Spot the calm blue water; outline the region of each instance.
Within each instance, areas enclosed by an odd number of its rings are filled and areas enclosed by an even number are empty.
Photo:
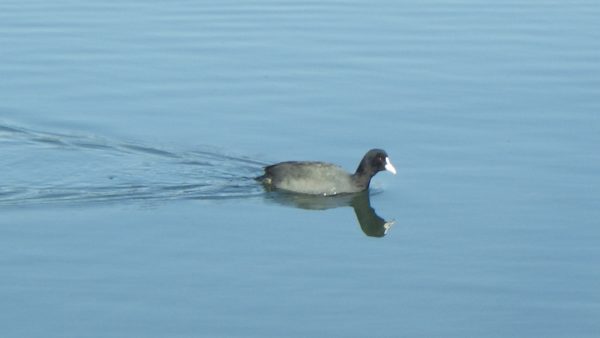
[[[0,1],[0,272],[0,337],[456,337],[595,337],[600,330],[600,151],[600,4],[594,1],[477,2],[473,1],[322,1],[318,2],[236,1]],[[313,200],[267,193],[252,180],[265,164],[286,160],[322,160],[337,163],[352,172],[365,151],[375,146],[386,149],[399,172],[395,177],[384,172],[375,177],[370,198]]]

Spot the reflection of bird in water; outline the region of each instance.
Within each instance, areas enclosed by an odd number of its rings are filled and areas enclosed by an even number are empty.
[[[356,195],[352,200],[351,205],[354,209],[358,221],[364,233],[369,236],[378,237],[383,237],[391,227],[395,221],[387,221],[376,214],[374,209],[371,207],[370,202],[369,194],[365,192]]]
[[[378,237],[383,237],[394,223],[394,221],[387,221],[376,214],[374,209],[370,205],[369,191],[365,191],[353,194],[346,194],[328,197],[324,196],[300,194],[296,194],[283,191],[274,191],[267,195],[268,199],[278,203],[303,209],[318,210],[325,210],[340,207],[351,206],[354,210],[358,221],[363,231],[367,236]]]

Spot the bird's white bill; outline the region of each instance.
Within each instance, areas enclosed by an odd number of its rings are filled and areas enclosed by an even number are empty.
[[[388,156],[385,160],[386,160],[385,169],[395,175],[397,173],[395,168],[391,163]]]

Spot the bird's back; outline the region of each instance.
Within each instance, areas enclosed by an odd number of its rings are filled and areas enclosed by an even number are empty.
[[[262,178],[264,183],[276,188],[300,193],[324,195],[333,195],[341,193],[350,193],[362,190],[354,184],[351,175],[338,166],[329,163],[319,162],[308,162],[288,161],[265,167],[265,174]]]

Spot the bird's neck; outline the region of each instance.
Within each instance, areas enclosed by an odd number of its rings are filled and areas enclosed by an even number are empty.
[[[365,189],[369,187],[370,181],[373,176],[373,174],[368,171],[366,163],[363,161],[361,161],[356,171],[352,176],[354,181],[356,185]]]

